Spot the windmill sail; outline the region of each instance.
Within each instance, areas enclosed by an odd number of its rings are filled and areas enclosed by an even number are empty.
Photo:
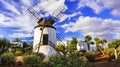
[[[64,15],[63,13],[66,9],[66,7],[62,6],[60,6],[52,13],[53,17],[60,18]]]
[[[37,52],[38,54],[40,51],[44,52],[43,49],[45,46],[42,45],[45,45],[41,42],[43,42],[43,37],[45,36],[42,36],[46,33],[45,32],[44,28],[49,29],[47,30],[46,31],[50,32],[45,34],[49,34],[49,35],[54,37],[49,37],[50,41],[49,39],[50,43],[49,45],[53,47],[56,47],[52,45],[55,45],[56,41],[56,29],[53,25],[55,22],[53,18],[54,17],[59,19],[60,18],[64,15],[63,12],[67,9],[63,6],[59,6],[52,14],[47,20],[45,17],[43,18],[39,15],[41,14],[38,14],[40,10],[38,11],[36,10],[32,7],[28,8],[27,10],[34,20],[37,20],[38,24],[35,28],[36,30],[34,31],[38,31],[36,32],[40,34],[34,36],[37,38],[34,38],[38,40],[36,43],[36,40],[34,45],[36,46],[33,47],[33,51]],[[51,31],[47,31],[50,30],[54,31],[52,33],[51,35]],[[49,49],[51,50],[50,47]],[[49,27],[51,28],[48,28]],[[41,47],[43,48],[40,48]],[[55,48],[54,49],[55,51]]]
[[[40,21],[38,20],[42,18],[41,17],[38,13],[37,15],[37,11],[32,7],[28,8],[27,10],[34,20]]]

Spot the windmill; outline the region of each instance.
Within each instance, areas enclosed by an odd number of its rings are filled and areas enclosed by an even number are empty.
[[[38,20],[38,24],[39,25],[35,26],[34,31],[34,39],[33,48],[33,52],[35,52],[39,53],[40,52],[46,55],[47,56],[52,55],[56,53],[54,48],[55,48],[56,44],[56,29],[53,25],[55,22],[56,21],[52,18],[56,17],[54,18],[59,18],[63,16],[62,12],[64,12],[66,8],[62,6],[59,6],[52,14],[52,16],[48,18],[48,19],[44,17],[40,17],[36,12],[33,7],[28,8],[27,11],[34,17],[36,18],[33,18]]]

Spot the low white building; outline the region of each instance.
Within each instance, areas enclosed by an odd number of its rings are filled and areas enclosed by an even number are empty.
[[[11,46],[14,47],[15,46],[23,48],[23,43],[21,42],[11,42]],[[7,49],[10,51],[11,51],[14,49],[12,48]]]
[[[81,40],[78,40],[78,41],[77,45],[76,43],[77,51],[84,50],[88,51],[88,46],[86,42]],[[69,45],[70,45],[71,41],[72,40],[63,40],[61,41],[57,41],[57,45],[60,44],[64,45],[65,47]],[[95,44],[93,45],[90,44],[90,50],[94,50],[95,52],[96,48],[96,45]]]
[[[23,48],[23,43],[21,42],[13,42],[10,44],[18,46],[22,48]]]
[[[77,44],[77,49],[78,51],[83,50],[89,51],[88,50],[88,46],[86,42],[79,40]],[[90,43],[90,50],[96,50],[96,46],[95,45],[91,45]]]
[[[64,45],[65,47],[69,45],[70,45],[71,41],[72,40],[65,40],[61,41],[57,41],[57,45],[60,44]]]

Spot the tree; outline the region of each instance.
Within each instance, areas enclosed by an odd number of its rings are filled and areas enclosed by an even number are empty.
[[[76,49],[77,39],[78,38],[72,37],[71,44],[66,47],[67,51],[71,53],[74,53],[72,52],[76,51],[77,47]]]
[[[32,52],[33,48],[33,45],[29,44],[31,45],[28,45],[28,46],[24,48],[25,52],[29,52],[28,53]]]
[[[120,40],[118,39],[117,39],[113,41],[108,44],[109,49],[110,48],[114,48],[115,53],[115,57],[117,60],[117,53],[116,49],[120,46]]]
[[[99,38],[95,37],[97,38],[94,38],[96,45],[96,51],[99,51],[99,45],[100,41]]]
[[[11,45],[10,46],[10,41],[5,38],[0,38],[0,55],[7,51],[8,49]]]
[[[105,45],[106,42],[107,44],[107,40],[105,39],[101,39],[100,42],[100,44],[101,42],[103,49]]]
[[[120,40],[117,39],[113,41],[108,44],[109,48],[115,48],[115,49],[119,47],[120,45]]]
[[[20,42],[20,39],[18,38],[16,38],[12,41],[15,42]]]
[[[92,45],[96,44],[94,42],[90,42],[91,46]],[[93,51],[93,46],[92,49]]]
[[[59,44],[56,46],[56,50],[63,53],[65,55],[66,55],[65,46],[61,44]]]
[[[71,53],[71,54],[75,52],[77,48],[73,45],[72,46],[71,44],[66,47],[67,52]]]
[[[86,35],[85,38],[85,42],[86,42],[88,46],[88,50],[90,50],[90,42],[92,38],[90,35]]]
[[[76,45],[77,43],[77,38],[73,37],[72,38],[71,44]]]
[[[25,42],[23,42],[23,50],[24,48],[23,52],[26,52],[28,48],[26,48],[30,46]]]

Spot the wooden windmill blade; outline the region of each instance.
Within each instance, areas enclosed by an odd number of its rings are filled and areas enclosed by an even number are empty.
[[[38,16],[36,11],[35,11],[33,7],[31,7],[26,10],[32,15],[33,19],[37,19],[39,23],[40,22],[42,21],[40,16]],[[33,51],[38,49],[37,54],[39,51],[39,50],[41,43],[43,33],[44,25],[43,23],[42,31],[41,32],[40,41],[33,49]]]
[[[54,13],[53,11],[53,16],[57,18],[61,16],[63,15],[61,14],[65,9],[65,7],[61,7],[61,5]],[[44,30],[45,23],[44,22],[41,33],[40,42],[41,42],[43,34],[43,30]],[[38,49],[37,53],[39,53],[40,47],[41,44],[38,45]],[[48,21],[51,22],[55,20],[53,20]],[[49,19],[50,19],[50,18],[49,17]]]
[[[36,10],[32,7],[28,8],[27,10],[32,17],[34,19],[40,20],[39,19],[42,17],[38,15]]]
[[[45,27],[45,24],[46,20],[45,19],[39,20],[43,17],[41,17],[38,15],[36,9],[35,11],[33,7],[31,7],[27,9],[30,14],[32,15],[33,19],[37,19],[38,21],[39,22],[43,22],[43,23],[41,31],[40,40],[38,44],[36,44],[34,48],[33,49],[33,50],[37,50],[37,53],[39,53],[40,47],[42,44],[41,45],[42,40],[41,42],[43,36],[43,32]],[[63,16],[65,14],[61,14],[67,9],[63,6],[59,6],[52,14],[53,17],[59,18]],[[51,20],[48,22],[53,22],[55,20]],[[39,24],[41,23],[37,23]]]
[[[66,10],[66,7],[60,5],[52,14],[52,16],[57,17],[55,18],[60,18],[65,14],[61,14]]]
[[[41,46],[42,38],[43,37],[43,30],[44,30],[45,23],[43,24],[43,26],[42,26],[42,31],[41,31],[40,41],[38,46],[38,50],[37,53],[39,53],[40,47]],[[44,21],[45,22],[45,21]]]

